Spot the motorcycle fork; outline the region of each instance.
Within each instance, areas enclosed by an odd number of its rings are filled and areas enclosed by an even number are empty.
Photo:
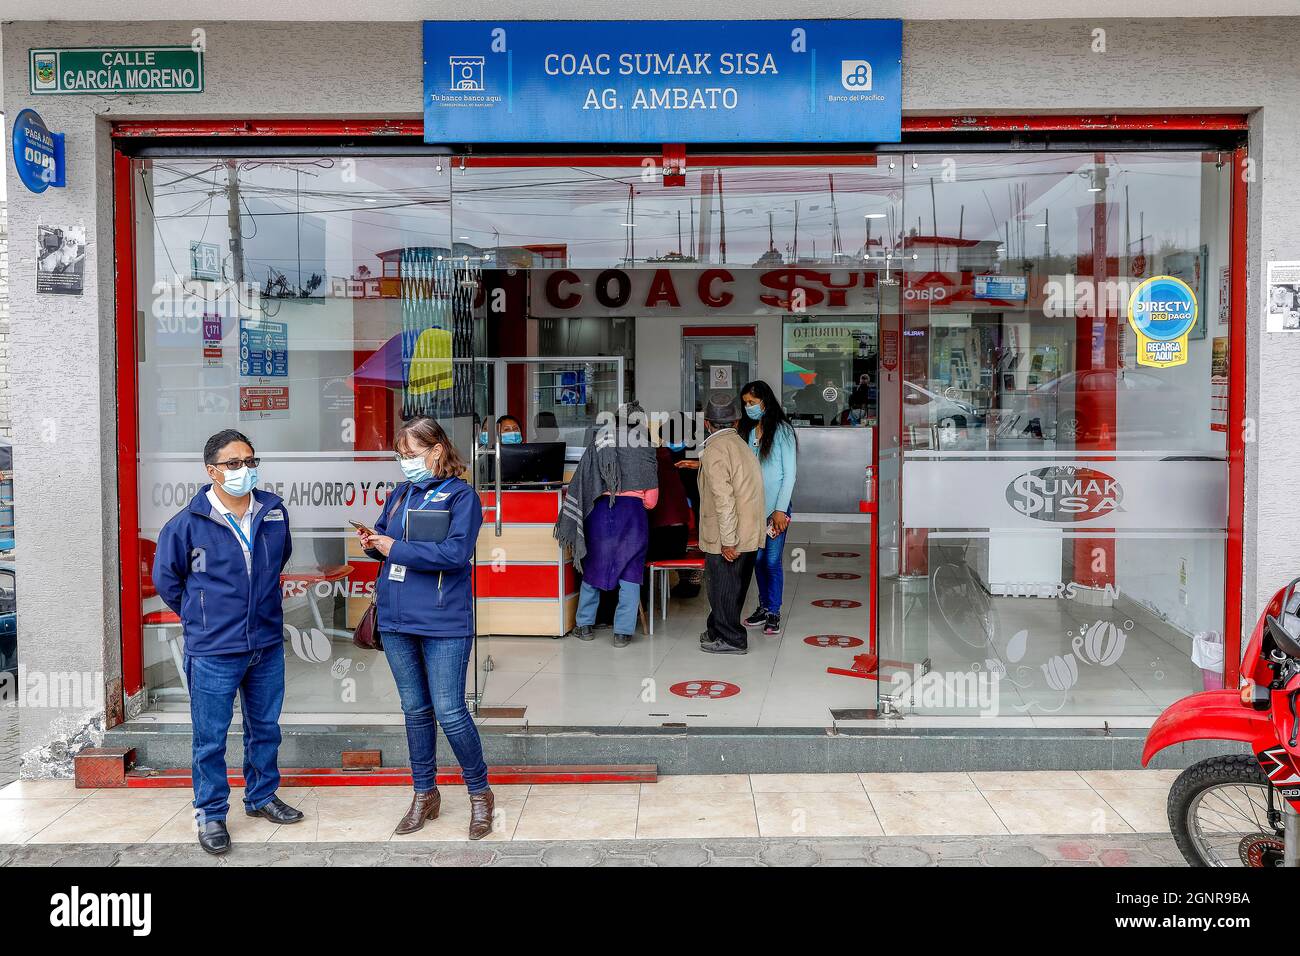
[[[1292,868],[1300,867],[1300,814],[1288,799],[1282,797],[1284,825],[1284,849],[1283,866]]]

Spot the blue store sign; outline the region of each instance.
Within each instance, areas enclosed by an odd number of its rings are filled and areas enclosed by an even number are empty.
[[[12,148],[16,173],[25,186],[33,192],[40,193],[50,186],[65,187],[64,139],[63,134],[51,132],[37,113],[30,109],[23,109],[14,120],[12,134]]]
[[[590,142],[613,143],[762,142],[785,143],[897,142],[901,134],[901,20],[765,20],[761,21],[425,21],[424,26],[425,139],[429,142]]]

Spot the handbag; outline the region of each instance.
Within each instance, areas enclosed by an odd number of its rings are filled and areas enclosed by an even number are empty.
[[[375,593],[355,628],[353,632],[353,644],[360,649],[383,651],[383,644],[377,621],[377,585]],[[410,490],[408,485],[407,495]]]

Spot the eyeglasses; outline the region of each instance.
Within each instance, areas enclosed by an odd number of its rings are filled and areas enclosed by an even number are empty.
[[[228,470],[233,470],[241,467],[256,468],[260,463],[260,458],[256,457],[241,459],[233,459],[226,461],[213,463],[215,466],[224,468]]]

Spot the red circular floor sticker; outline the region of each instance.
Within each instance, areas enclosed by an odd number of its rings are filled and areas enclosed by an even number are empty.
[[[850,609],[862,607],[862,602],[849,599],[820,599],[810,602],[813,606],[821,608],[831,608]]]
[[[834,634],[812,635],[804,638],[804,643],[815,647],[827,648],[831,647],[840,648],[851,648],[860,646],[865,643],[862,639],[848,635]]]
[[[817,575],[818,578],[828,580],[857,580],[861,578],[860,574],[848,572],[824,572]]]
[[[724,681],[704,679],[698,679],[681,682],[671,685],[669,689],[672,694],[687,698],[721,699],[737,695],[740,691],[740,686]]]
[[[828,551],[822,553],[822,556],[832,558],[857,558],[861,557],[861,554],[857,552],[845,551]]]

